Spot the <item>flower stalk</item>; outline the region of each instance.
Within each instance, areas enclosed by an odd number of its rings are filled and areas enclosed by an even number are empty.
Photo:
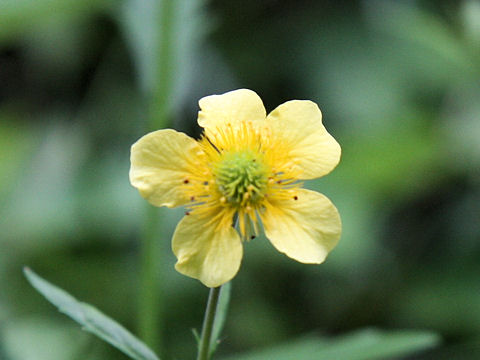
[[[141,338],[152,348],[159,352],[161,347],[162,329],[159,320],[163,313],[163,307],[162,297],[160,293],[161,276],[162,272],[160,268],[159,257],[162,257],[164,250],[158,235],[161,230],[161,224],[159,224],[159,213],[161,209],[156,208],[148,204],[145,209],[141,248],[140,255],[141,268],[140,277],[139,322],[139,329]]]
[[[212,288],[210,290],[204,319],[201,336],[199,344],[197,360],[209,360],[211,355],[211,341],[214,324],[216,315],[218,302],[221,290],[221,286]]]

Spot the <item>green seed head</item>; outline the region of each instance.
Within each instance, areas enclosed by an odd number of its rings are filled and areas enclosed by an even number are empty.
[[[252,151],[241,151],[237,152],[226,153],[215,169],[216,182],[220,192],[228,203],[235,207],[244,206],[250,204],[254,205],[263,199],[265,193],[267,182],[267,171],[265,166]]]

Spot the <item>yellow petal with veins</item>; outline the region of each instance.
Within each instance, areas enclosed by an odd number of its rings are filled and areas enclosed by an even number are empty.
[[[317,192],[304,189],[296,189],[291,198],[277,199],[273,202],[266,205],[265,211],[260,213],[266,236],[277,250],[302,263],[320,263],[324,261],[327,255],[337,243],[341,234],[341,221],[338,211],[328,198]]]
[[[254,91],[246,89],[239,89],[219,95],[213,95],[205,97],[199,100],[199,105],[201,110],[198,114],[198,124],[205,129],[206,135],[215,143],[215,136],[219,130],[230,124],[230,126],[236,127],[242,125],[240,123],[261,121],[265,119],[266,113],[262,100]]]
[[[198,279],[204,284],[209,287],[217,287],[231,280],[238,272],[243,254],[242,244],[239,236],[236,230],[231,226],[219,226],[220,220],[212,222],[210,217],[200,217],[193,213],[184,217],[177,226],[172,241],[172,248],[178,260],[175,266],[176,270],[185,275]]]
[[[193,139],[182,133],[169,129],[152,132],[139,139],[131,148],[131,166],[129,175],[131,184],[139,190],[140,194],[152,204],[156,206],[162,206],[173,207],[185,204],[190,200],[185,191],[186,184],[192,176],[196,176],[199,166],[204,160],[204,154],[197,142]]]
[[[280,105],[267,116],[266,122],[272,131],[272,136],[276,136],[276,142],[286,151],[292,162],[301,169],[300,179],[311,179],[323,176],[333,170],[340,160],[341,152],[340,146],[337,142],[327,131],[322,123],[322,115],[320,110],[316,104],[310,101],[304,100],[293,100]]]

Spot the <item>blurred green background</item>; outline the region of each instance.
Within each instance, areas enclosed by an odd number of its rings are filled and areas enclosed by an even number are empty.
[[[85,332],[47,302],[25,281],[21,269],[26,264],[45,278],[95,306],[138,334],[141,233],[147,206],[128,181],[130,145],[157,123],[198,136],[196,117],[198,98],[243,87],[253,89],[262,97],[268,112],[288,99],[311,99],[321,106],[326,127],[342,145],[343,158],[336,170],[326,177],[305,185],[326,194],[340,210],[344,231],[340,243],[322,266],[302,265],[276,252],[263,236],[246,244],[242,268],[233,282],[231,305],[218,358],[312,338],[334,339],[361,329],[428,331],[442,339],[435,347],[397,358],[416,359],[480,359],[480,1],[470,0],[389,1],[279,0],[208,1],[176,0],[169,16],[162,16],[161,4],[154,0],[0,0],[0,359],[16,360],[79,359],[127,359],[124,355]],[[171,235],[184,210],[159,211],[161,283],[162,359],[193,359],[196,345],[191,329],[200,329],[208,290],[198,282],[174,271],[175,258],[170,249]],[[168,25],[171,38],[169,59],[165,59],[166,46],[157,46]],[[169,97],[160,96],[166,83]],[[316,359],[314,351],[301,359]],[[331,355],[331,359],[350,359],[346,356]]]

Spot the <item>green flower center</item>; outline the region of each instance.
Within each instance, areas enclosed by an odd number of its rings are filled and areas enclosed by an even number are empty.
[[[226,202],[236,207],[245,206],[249,204],[255,205],[262,200],[265,193],[267,182],[267,170],[263,162],[251,151],[247,150],[243,151],[226,153],[216,167],[215,171],[216,181],[219,190],[223,196]]]

